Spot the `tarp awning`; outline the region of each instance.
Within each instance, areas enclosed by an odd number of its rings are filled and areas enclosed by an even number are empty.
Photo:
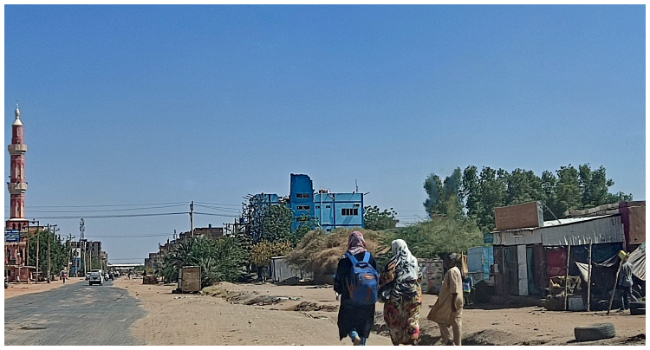
[[[629,255],[628,261],[632,266],[632,271],[633,275],[644,281],[646,280],[646,262],[645,245],[645,241],[634,251]]]

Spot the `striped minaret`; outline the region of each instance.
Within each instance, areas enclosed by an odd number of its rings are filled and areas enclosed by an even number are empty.
[[[27,229],[28,221],[25,217],[24,206],[25,208],[25,193],[27,189],[27,183],[25,180],[25,154],[27,150],[27,146],[23,142],[23,125],[20,119],[20,112],[16,104],[15,115],[15,120],[12,125],[12,143],[7,147],[11,158],[10,163],[10,180],[7,184],[10,195],[10,218],[6,223],[6,229],[21,230]]]

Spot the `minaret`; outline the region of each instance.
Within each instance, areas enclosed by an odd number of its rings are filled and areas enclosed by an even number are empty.
[[[20,112],[16,104],[15,115],[15,120],[12,125],[12,142],[8,147],[8,151],[11,157],[10,180],[7,184],[10,195],[10,218],[6,223],[6,229],[22,230],[27,229],[28,221],[25,217],[24,208],[25,204],[24,200],[27,187],[27,183],[25,180],[25,154],[27,150],[27,146],[23,142],[23,125],[20,119]]]

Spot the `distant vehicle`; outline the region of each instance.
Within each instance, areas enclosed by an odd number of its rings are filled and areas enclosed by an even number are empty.
[[[107,273],[105,273],[104,276],[104,280],[109,280],[110,278],[109,274]]]
[[[95,270],[90,272],[88,281],[90,286],[91,285],[96,284],[103,285],[104,279],[104,275],[101,270]]]
[[[90,278],[90,274],[89,273],[85,275],[85,280],[89,280]]]

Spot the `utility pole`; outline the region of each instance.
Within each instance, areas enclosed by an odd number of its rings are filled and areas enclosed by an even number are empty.
[[[37,238],[36,257],[36,283],[38,283],[39,269],[39,260],[40,242],[40,228],[37,228]]]
[[[193,200],[190,205],[190,217],[191,229],[190,236],[193,237],[194,235],[193,215]]]
[[[50,283],[50,270],[51,272],[50,263],[50,244],[52,232],[51,231],[50,224],[48,222],[48,231],[47,240],[48,238],[47,245],[47,274],[46,272],[47,279],[47,283]]]
[[[92,268],[92,246],[91,244],[91,249],[89,251],[90,271],[94,270]]]

